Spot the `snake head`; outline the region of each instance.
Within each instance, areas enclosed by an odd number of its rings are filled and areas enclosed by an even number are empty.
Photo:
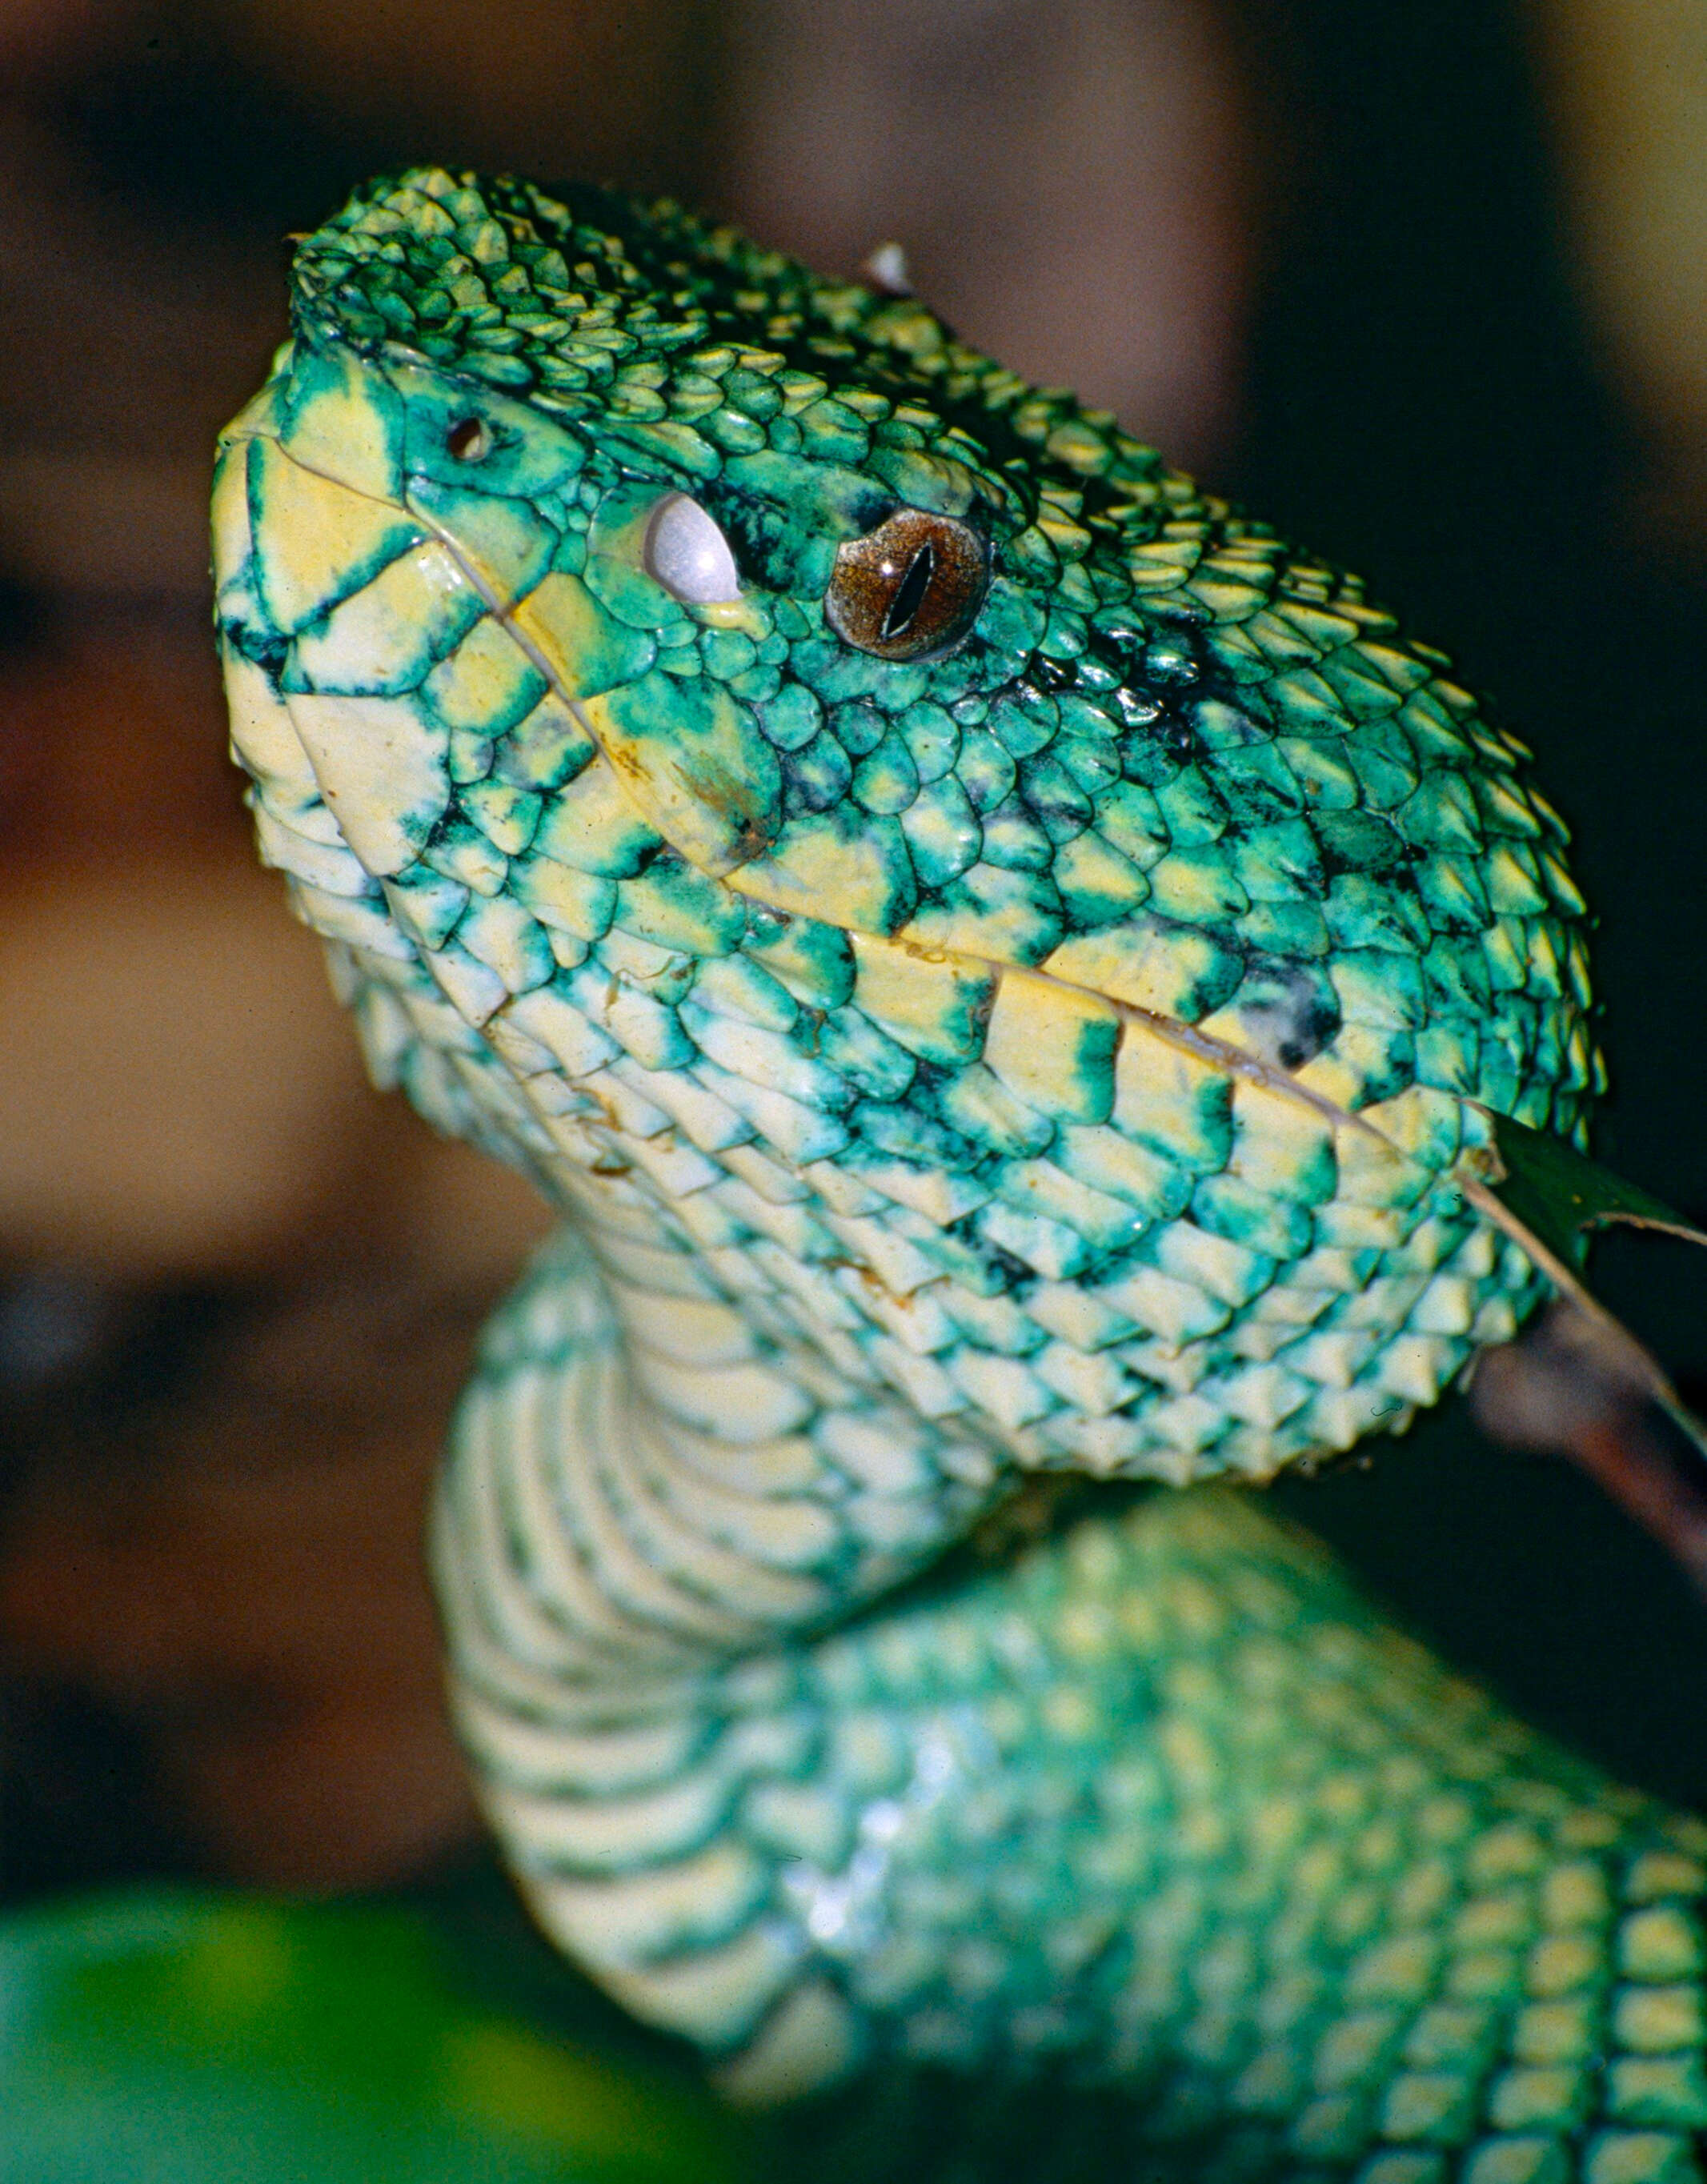
[[[617,918],[664,948],[763,946],[778,929],[895,946],[948,966],[920,1051],[973,1054],[982,1019],[963,995],[1009,970],[1207,1034],[1353,1109],[1424,1084],[1565,1128],[1581,1120],[1592,1073],[1578,898],[1559,856],[1563,829],[1520,778],[1520,752],[1358,586],[1197,491],[1103,415],[1026,384],[962,344],[918,303],[828,281],[673,208],[422,169],[367,187],[297,253],[292,344],[221,444],[215,554],[237,752],[253,775],[264,850],[293,872],[304,915],[334,939],[389,925],[477,1027],[573,963]]]
[[[457,789],[520,771],[513,788],[549,797],[572,777],[536,778],[543,705],[556,747],[615,779],[602,805],[622,815],[605,861],[631,863],[638,824],[706,877],[733,878],[761,900],[893,932],[918,908],[919,879],[897,817],[956,755],[947,703],[1011,684],[1043,626],[1024,557],[1038,551],[1033,476],[920,398],[916,359],[948,338],[919,307],[823,286],[780,258],[734,259],[728,237],[591,193],[566,205],[532,191],[425,172],[362,194],[298,254],[294,343],[223,443],[215,539],[223,629],[241,682],[265,675],[299,730],[318,783],[369,874],[390,881],[458,827]],[[888,390],[851,382],[856,353]]]

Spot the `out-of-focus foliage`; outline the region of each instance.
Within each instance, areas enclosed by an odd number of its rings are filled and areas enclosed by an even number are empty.
[[[644,2184],[668,2176],[711,2184],[755,2174],[756,2145],[742,2123],[685,2083],[553,2037],[478,1998],[423,1913],[400,1908],[316,1907],[156,1893],[20,1914],[0,1934],[0,2177],[9,2184]]]

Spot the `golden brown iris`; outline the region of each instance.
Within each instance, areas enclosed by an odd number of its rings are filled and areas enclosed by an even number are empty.
[[[845,543],[838,551],[824,606],[831,626],[851,644],[885,660],[919,659],[946,651],[967,634],[982,602],[988,582],[989,554],[986,542],[973,526],[952,518],[903,507],[862,538]]]

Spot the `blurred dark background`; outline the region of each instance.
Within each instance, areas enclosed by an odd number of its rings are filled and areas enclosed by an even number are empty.
[[[283,237],[315,224],[368,169],[428,157],[676,191],[837,270],[896,237],[928,301],[1015,366],[1107,403],[1181,463],[1375,583],[1533,744],[1602,922],[1597,958],[1612,1074],[1602,1155],[1685,1211],[1706,1213],[1707,899],[1698,842],[1707,769],[1707,15],[1700,0],[12,0],[0,17],[0,1902],[134,1875],[192,1874],[326,1892],[420,1880],[477,1855],[477,1831],[443,1721],[418,1539],[426,1479],[473,1328],[541,1224],[520,1190],[365,1091],[315,956],[250,857],[209,655],[203,511],[213,432],[251,392],[282,328]],[[1405,1616],[1529,1713],[1630,1775],[1707,1806],[1707,1615],[1665,1559],[1565,1465],[1492,1447],[1455,1404],[1362,1466],[1282,1490]],[[1604,1256],[1602,1286],[1696,1390],[1707,1375],[1707,1277],[1681,1246],[1622,1241]]]

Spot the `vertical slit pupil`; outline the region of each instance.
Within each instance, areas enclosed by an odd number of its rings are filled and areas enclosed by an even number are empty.
[[[914,621],[926,597],[934,573],[935,558],[932,544],[928,541],[919,548],[897,588],[885,616],[880,634],[882,642],[892,642],[904,634]]]

